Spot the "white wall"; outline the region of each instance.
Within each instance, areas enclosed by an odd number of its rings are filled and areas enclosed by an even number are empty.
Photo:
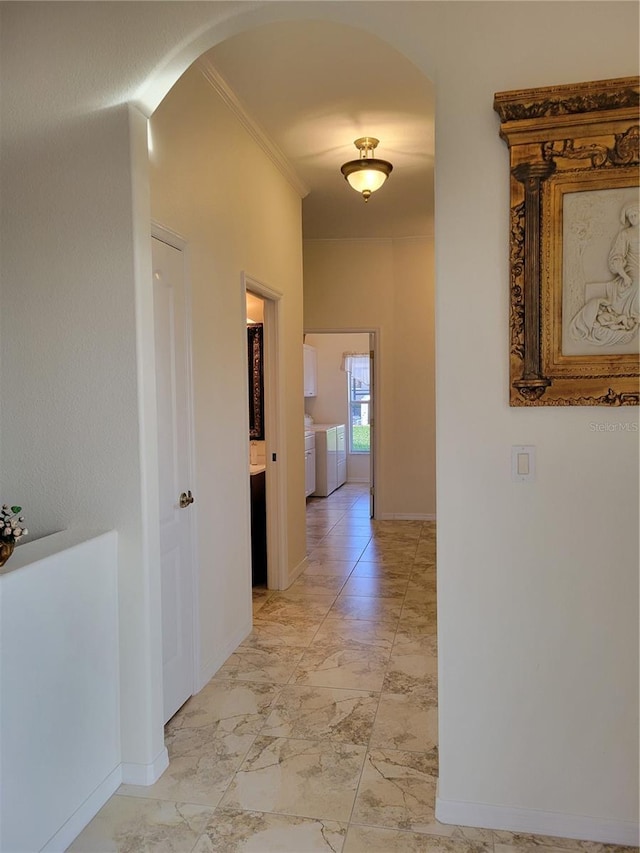
[[[369,334],[306,334],[305,342],[315,347],[317,355],[318,392],[316,397],[305,399],[305,411],[312,416],[316,423],[344,423],[348,427],[350,420],[347,373],[341,368],[343,352],[369,353]],[[370,453],[347,453],[347,480],[353,482],[369,482],[370,474]]]
[[[44,118],[37,132],[28,132],[21,122],[13,122],[2,150],[2,225],[1,372],[2,392],[0,464],[3,500],[22,505],[33,538],[72,526],[118,530],[120,619],[122,723],[122,757],[131,769],[151,767],[163,754],[160,668],[153,651],[159,640],[159,586],[153,584],[153,549],[144,544],[148,500],[142,484],[145,449],[140,440],[138,357],[143,353],[136,340],[135,250],[132,240],[133,216],[130,117],[125,105],[79,116],[69,102],[70,115]],[[16,7],[15,31],[7,25],[3,8],[2,53],[5,69],[17,70],[24,55],[20,14]],[[3,88],[2,108],[30,125],[32,100],[20,100],[20,86]],[[143,442],[153,447],[154,424]]]
[[[2,8],[3,151],[2,320],[2,485],[26,507],[37,507],[43,530],[89,516],[121,531],[121,644],[129,675],[123,733],[130,752],[150,756],[159,731],[154,713],[153,594],[159,584],[142,549],[134,351],[145,346],[134,325],[134,248],[127,155],[132,134],[119,105],[138,95],[148,105],[198,53],[231,33],[280,16],[331,19],[368,29],[398,48],[434,81],[437,95],[436,218],[440,713],[440,813],[498,826],[510,819],[543,831],[559,824],[577,834],[631,841],[637,820],[638,448],[634,432],[591,430],[591,422],[637,423],[635,409],[510,409],[507,401],[508,233],[508,157],[490,104],[498,90],[638,74],[638,6],[630,2],[448,3],[369,3],[163,4],[4,4]],[[538,479],[532,486],[515,485],[509,477],[510,446],[531,443],[538,449]]]
[[[113,532],[97,535],[81,531],[64,531],[18,547],[7,565],[0,572],[0,692],[2,711],[0,719],[0,850],[10,853],[31,853],[42,850],[64,850],[121,782],[118,642],[117,535]]]
[[[285,372],[286,409],[279,451],[288,488],[287,526],[289,550],[284,559],[292,572],[305,557],[304,490],[300,477],[303,457],[302,351],[301,199],[249,136],[195,65],[180,79],[152,117],[151,202],[153,218],[188,240],[192,290],[196,468],[197,523],[198,527],[201,684],[207,681],[251,627],[247,387],[245,297],[241,292],[241,271],[281,292],[281,357]],[[224,501],[219,492],[224,482]]]
[[[436,510],[435,454],[435,353],[433,267],[433,237],[398,240],[306,240],[304,244],[305,326],[306,330],[367,328],[378,331],[376,409],[377,452],[376,517],[433,518]]]

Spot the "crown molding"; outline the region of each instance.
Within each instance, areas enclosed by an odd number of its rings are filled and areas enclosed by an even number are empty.
[[[293,188],[303,200],[309,193],[311,189],[302,181],[286,156],[258,122],[251,117],[244,106],[223,77],[207,58],[201,57],[197,62],[202,75],[232,112],[251,137],[259,146]]]

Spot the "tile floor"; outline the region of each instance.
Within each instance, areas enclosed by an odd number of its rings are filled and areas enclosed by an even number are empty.
[[[394,853],[503,853],[581,851],[600,853],[633,849],[593,843],[450,826],[435,821],[434,804],[438,764],[437,725],[435,524],[412,521],[371,521],[368,516],[368,493],[363,486],[347,484],[328,498],[310,499],[307,510],[309,558],[307,571],[284,593],[254,590],[255,629],[199,694],[191,699],[166,726],[170,767],[153,787],[122,786],[69,849],[78,853],[272,853]]]

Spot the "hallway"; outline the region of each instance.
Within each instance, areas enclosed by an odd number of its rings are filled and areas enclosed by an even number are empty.
[[[438,764],[437,723],[435,524],[427,521],[370,521],[368,487],[348,483],[328,498],[312,498],[307,503],[308,568],[285,593],[254,589],[255,629],[201,692],[190,700],[166,726],[170,767],[152,787],[122,786],[71,847],[70,851],[134,853],[268,853],[272,851],[341,853],[515,853],[532,850],[544,853],[624,851],[630,848],[443,825],[435,821],[434,808]]]

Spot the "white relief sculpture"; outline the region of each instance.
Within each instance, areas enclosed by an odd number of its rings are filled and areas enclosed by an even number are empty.
[[[637,200],[623,205],[620,217],[623,228],[618,232],[608,257],[608,267],[614,278],[608,281],[599,283],[589,283],[585,289],[589,296],[583,306],[573,317],[569,325],[569,333],[574,341],[585,341],[592,345],[603,348],[630,344],[637,337],[640,322],[639,279],[639,237],[640,207]]]

